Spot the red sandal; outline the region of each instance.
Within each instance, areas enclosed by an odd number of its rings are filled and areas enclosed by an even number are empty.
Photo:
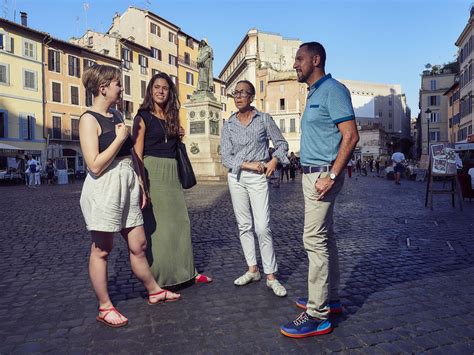
[[[105,312],[105,313],[102,317],[97,315],[96,320],[104,324],[109,327],[113,328],[117,328],[125,326],[128,324],[128,320],[126,320],[120,323],[114,324],[109,322],[105,319],[107,315],[113,312],[123,317],[125,317],[114,307],[110,307],[112,308],[105,309],[99,308],[99,312]]]
[[[148,304],[150,305],[154,305],[162,303],[170,302],[174,302],[180,300],[181,296],[180,294],[179,297],[175,298],[168,298],[168,292],[170,291],[166,290],[163,289],[157,293],[149,294],[148,299]],[[165,293],[165,297],[155,302],[151,302],[150,300],[150,296],[151,297],[157,296],[163,293]]]
[[[210,283],[214,280],[213,279],[205,275],[201,274],[199,274],[195,279],[195,283]]]

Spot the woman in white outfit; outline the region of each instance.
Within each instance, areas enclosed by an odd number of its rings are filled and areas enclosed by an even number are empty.
[[[254,281],[260,280],[261,276],[257,265],[253,226],[258,239],[264,272],[267,276],[266,284],[278,296],[286,296],[286,290],[275,277],[277,266],[270,227],[269,193],[267,179],[275,170],[278,162],[288,164],[288,144],[271,116],[255,109],[251,104],[255,95],[255,89],[251,82],[244,80],[238,82],[233,93],[235,104],[239,111],[231,116],[222,128],[221,142],[222,164],[229,169],[228,178],[228,183],[234,211],[239,229],[239,236],[248,267],[248,271],[234,281],[235,285],[242,286]],[[271,158],[268,151],[268,137],[272,140],[275,150]]]

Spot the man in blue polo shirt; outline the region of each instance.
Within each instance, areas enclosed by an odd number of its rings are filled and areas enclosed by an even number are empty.
[[[325,66],[326,54],[323,46],[316,42],[303,43],[296,54],[294,66],[299,82],[305,82],[309,87],[306,106],[301,122],[301,162],[303,173],[303,188],[305,204],[304,232],[303,236],[304,246],[309,258],[308,287],[308,298],[299,298],[295,305],[306,310],[293,321],[282,326],[281,331],[284,335],[295,338],[300,338],[330,333],[333,328],[329,320],[329,313],[342,313],[342,306],[339,299],[339,269],[336,239],[333,228],[333,213],[335,200],[343,185],[345,168],[359,139],[349,91],[344,85],[332,78],[330,74],[325,75]]]

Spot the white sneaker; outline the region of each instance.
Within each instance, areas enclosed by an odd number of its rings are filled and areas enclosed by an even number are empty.
[[[283,297],[287,295],[287,292],[284,286],[276,279],[271,280],[267,279],[266,283],[267,287],[271,288],[273,290],[274,294],[280,297]]]
[[[235,280],[234,279],[234,284],[237,286],[242,286],[247,284],[253,281],[259,281],[261,278],[260,272],[257,269],[257,271],[253,273],[248,271],[246,273]]]

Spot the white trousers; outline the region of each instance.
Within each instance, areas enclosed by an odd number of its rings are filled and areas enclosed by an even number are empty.
[[[257,265],[254,234],[252,228],[253,226],[258,239],[264,272],[266,274],[271,274],[277,272],[277,266],[275,254],[273,246],[272,235],[269,225],[270,219],[268,183],[264,174],[258,174],[241,170],[239,181],[236,174],[228,173],[228,183],[234,211],[239,229],[239,234],[242,247],[246,260],[248,266],[252,266]]]

